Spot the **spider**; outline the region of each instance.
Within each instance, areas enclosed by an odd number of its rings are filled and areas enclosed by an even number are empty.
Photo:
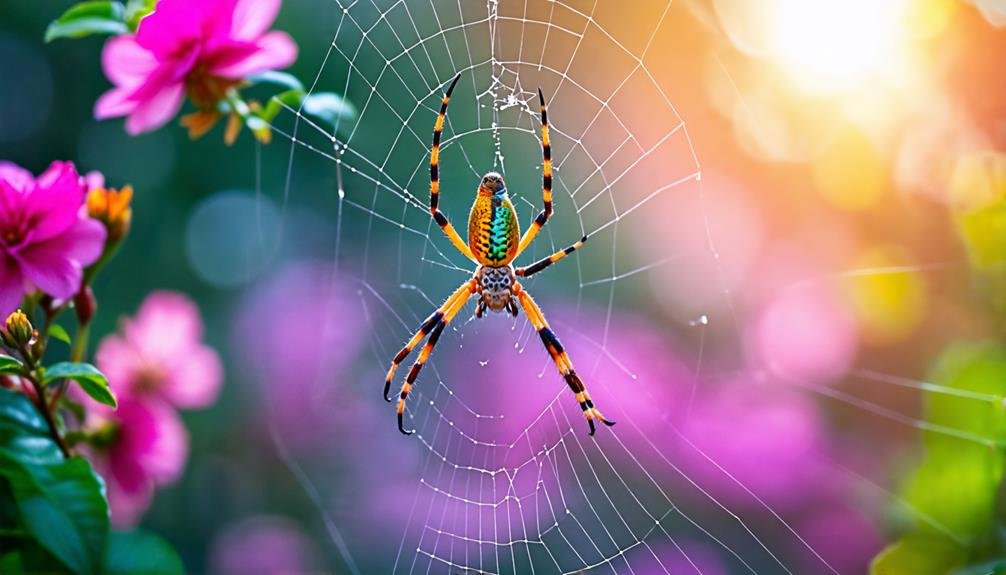
[[[552,168],[546,105],[540,87],[538,91],[541,114],[541,134],[543,153],[543,208],[525,233],[521,236],[514,206],[509,198],[504,180],[499,173],[489,172],[483,176],[470,212],[468,227],[468,243],[464,241],[443,212],[439,211],[439,156],[441,135],[451,95],[460,77],[458,73],[445,93],[434,128],[430,162],[430,213],[454,246],[466,257],[477,265],[472,277],[461,285],[450,297],[421,324],[418,330],[394,358],[386,377],[384,392],[385,399],[390,402],[389,392],[396,369],[425,337],[429,337],[403,383],[397,405],[398,428],[403,434],[410,435],[415,431],[405,429],[403,420],[406,400],[422,368],[428,359],[445,328],[473,295],[479,296],[474,315],[480,319],[487,309],[494,312],[507,312],[517,317],[519,303],[539,335],[542,342],[577,399],[588,424],[590,436],[595,432],[595,419],[609,426],[616,422],[608,420],[594,407],[591,398],[559,340],[551,329],[541,310],[517,278],[530,276],[548,267],[583,246],[587,236],[570,246],[526,267],[514,268],[511,264],[531,243],[552,215]]]

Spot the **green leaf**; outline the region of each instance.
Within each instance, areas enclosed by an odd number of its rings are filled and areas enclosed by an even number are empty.
[[[333,125],[337,123],[341,120],[353,120],[356,116],[356,110],[347,100],[336,94],[332,93],[314,93],[305,98],[303,104],[303,112],[321,119]]]
[[[126,3],[125,10],[125,14],[124,19],[130,32],[135,32],[139,25],[141,19],[153,11],[157,0],[130,0]]]
[[[177,553],[165,540],[151,533],[141,530],[129,532],[113,532],[109,540],[105,571],[109,575],[130,575],[140,573],[148,575],[172,575],[185,573],[185,569]]]
[[[285,106],[294,109],[299,109],[303,96],[303,91],[299,89],[292,89],[280,93],[271,97],[264,109],[259,112],[258,116],[267,122],[271,122]]]
[[[45,34],[45,42],[60,38],[79,38],[94,34],[121,34],[129,31],[124,19],[125,11],[124,6],[118,2],[110,1],[88,1],[76,5],[67,10],[63,15],[49,25]]]
[[[61,325],[57,324],[52,324],[49,329],[49,335],[54,338],[67,344],[67,345],[71,345],[71,339],[68,333]]]
[[[74,573],[101,573],[109,525],[108,509],[103,482],[86,460],[80,457],[64,459],[56,445],[49,436],[45,421],[25,395],[0,389],[0,474],[4,478],[15,503],[24,531],[39,546]],[[31,553],[33,565],[39,563],[36,553]],[[21,550],[31,552],[31,544]]]
[[[19,360],[13,357],[1,354],[0,355],[0,375],[18,374],[22,369],[23,365]]]
[[[304,92],[304,86],[296,77],[288,73],[276,71],[267,71],[249,76],[247,80],[254,85],[259,84],[271,84],[280,86],[292,91]]]
[[[874,558],[870,566],[870,575],[945,575],[954,569],[963,565],[967,554],[962,548],[944,537],[914,534],[905,537],[890,545]]]
[[[284,107],[290,108],[312,116],[319,119],[333,127],[341,120],[354,120],[357,114],[355,107],[345,99],[333,93],[317,93],[306,96],[301,89],[292,89],[273,96],[265,107],[258,115],[267,122],[271,122]]]
[[[72,379],[78,382],[86,393],[95,400],[103,404],[116,407],[118,402],[109,387],[108,381],[102,373],[91,364],[64,362],[53,365],[46,369],[44,381],[46,384],[58,379]]]
[[[953,344],[944,350],[927,379],[938,385],[957,390],[959,394],[927,392],[925,396],[925,420],[931,424],[960,433],[963,437],[928,429],[924,434],[926,453],[925,459],[913,475],[907,479],[903,488],[903,496],[913,509],[963,540],[977,539],[993,525],[997,494],[1006,462],[1002,449],[993,448],[967,438],[980,438],[993,444],[1001,444],[1006,438],[1006,412],[1001,401],[976,401],[972,395],[1002,397],[1006,392],[1006,351],[996,343],[971,343]],[[936,529],[926,522],[916,525],[917,531],[932,531]]]

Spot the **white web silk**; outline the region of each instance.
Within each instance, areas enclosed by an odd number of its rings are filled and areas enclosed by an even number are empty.
[[[617,367],[631,383],[640,366],[628,364],[612,351],[609,336],[618,297],[637,292],[647,275],[668,264],[687,265],[692,258],[719,259],[708,224],[695,253],[671,253],[657,244],[629,257],[618,242],[644,222],[643,209],[675,193],[698,210],[694,217],[705,221],[701,167],[687,127],[650,65],[652,42],[669,27],[673,3],[635,3],[625,25],[613,27],[612,4],[601,0],[426,1],[334,0],[325,10],[337,27],[310,89],[346,93],[359,110],[358,120],[331,128],[290,107],[275,121],[274,134],[291,142],[284,194],[296,193],[297,162],[320,160],[331,165],[336,178],[339,221],[335,261],[361,276],[361,311],[374,319],[372,368],[382,373],[405,336],[472,270],[431,221],[427,198],[430,137],[444,88],[458,72],[462,79],[453,95],[441,150],[442,208],[460,228],[475,183],[486,170],[504,173],[524,226],[541,210],[538,85],[549,100],[556,214],[522,261],[525,265],[588,234],[591,239],[581,251],[553,267],[567,271],[527,281],[532,290],[560,294],[577,309],[587,300],[601,308],[603,320],[592,333],[553,320],[559,337],[594,351],[593,357],[572,357],[600,409],[606,410],[600,398],[629,393],[648,393],[647,401],[660,404],[651,387],[632,388],[590,377],[602,362]],[[642,573],[640,564],[671,574],[664,550],[673,548],[697,573],[703,570],[682,540],[701,542],[717,551],[733,572],[838,572],[777,512],[681,433],[670,421],[659,434],[636,424],[632,412],[604,412],[619,423],[588,438],[579,409],[523,315],[514,322],[505,346],[517,352],[512,361],[535,362],[554,395],[510,437],[486,436],[510,415],[468,401],[477,391],[441,375],[437,355],[487,336],[463,312],[441,340],[409,400],[406,419],[418,433],[406,440],[424,452],[404,533],[394,547],[394,573]],[[663,444],[671,439],[705,460],[751,499],[742,509],[720,499],[681,468]],[[719,321],[737,330],[729,290],[712,286],[722,299],[684,327],[694,338],[694,382],[701,384],[707,325]],[[916,427],[925,423],[828,387],[801,388]],[[938,386],[859,369],[853,376],[888,384],[939,392]],[[366,235],[358,253],[343,252],[350,223]],[[360,572],[340,537],[336,542],[350,572]],[[389,411],[384,432],[398,435]],[[378,402],[380,377],[373,379],[373,399]],[[386,277],[393,259],[396,278]],[[880,488],[884,503],[894,497]]]

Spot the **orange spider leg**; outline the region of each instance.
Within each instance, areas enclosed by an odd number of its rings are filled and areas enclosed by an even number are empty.
[[[439,210],[439,156],[441,135],[451,94],[461,76],[459,73],[453,80],[443,98],[439,114],[435,123],[430,161],[430,173],[431,177],[430,192],[430,211],[432,216],[454,246],[466,257],[474,262],[478,262],[470,248],[449,221],[445,214]]]
[[[471,294],[475,293],[477,282],[473,279],[465,283],[449,298],[447,302],[424,322],[423,327],[432,326],[429,338],[420,353],[416,361],[412,366],[401,389],[397,407],[397,417],[399,430],[404,434],[409,435],[414,431],[406,431],[404,427],[404,413],[406,400],[422,368],[427,361],[444,329],[464,306]],[[397,362],[403,360],[411,348],[407,345],[396,357]],[[394,363],[386,381],[386,390],[385,394],[387,400],[387,391],[397,363]],[[421,338],[422,328],[413,339]],[[432,325],[429,321],[436,317]]]
[[[546,268],[564,258],[584,245],[588,236],[583,236],[579,241],[570,246],[536,262],[529,266],[517,268],[514,273],[520,277],[528,277]]]
[[[550,328],[541,310],[530,295],[519,283],[515,283],[513,290],[530,321],[537,331],[544,345],[578,401],[589,426],[591,436],[595,434],[595,419],[609,426],[615,425],[615,421],[609,421],[594,406],[590,396],[581,380],[574,370],[571,360],[558,339]]]
[[[419,343],[434,329],[444,316],[446,312],[454,306],[458,300],[466,301],[473,290],[474,280],[469,280],[462,285],[436,310],[421,324],[419,329],[394,358],[391,366],[387,374],[384,390],[384,396],[387,402],[391,401],[389,394],[392,380],[398,367]]]
[[[543,159],[543,195],[544,209],[537,216],[531,225],[521,238],[517,250],[518,255],[527,248],[551,216],[553,211],[552,204],[552,165],[546,105],[540,87],[538,91],[541,113],[541,128]]]

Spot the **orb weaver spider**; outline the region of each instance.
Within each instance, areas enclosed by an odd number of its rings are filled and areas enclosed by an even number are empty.
[[[441,135],[451,95],[461,75],[457,74],[445,93],[434,127],[430,161],[430,213],[454,246],[466,257],[478,266],[471,277],[420,325],[419,329],[394,358],[386,377],[384,392],[385,400],[391,401],[389,394],[394,375],[399,365],[424,338],[429,337],[402,385],[397,406],[398,428],[405,435],[414,433],[405,429],[403,420],[406,400],[419,374],[444,330],[472,295],[479,295],[474,315],[480,319],[487,309],[494,312],[506,311],[516,317],[519,303],[538,333],[543,344],[578,401],[588,423],[590,436],[595,433],[595,419],[609,426],[616,422],[607,419],[594,407],[590,395],[574,369],[571,360],[533,299],[516,278],[530,276],[548,267],[583,246],[587,235],[572,245],[528,266],[515,268],[511,264],[531,243],[552,215],[552,168],[546,107],[542,91],[538,90],[541,114],[541,134],[543,153],[543,208],[526,232],[521,236],[515,209],[508,196],[505,182],[500,174],[491,171],[482,178],[469,216],[467,244],[461,237],[443,212],[439,211],[439,156]]]

